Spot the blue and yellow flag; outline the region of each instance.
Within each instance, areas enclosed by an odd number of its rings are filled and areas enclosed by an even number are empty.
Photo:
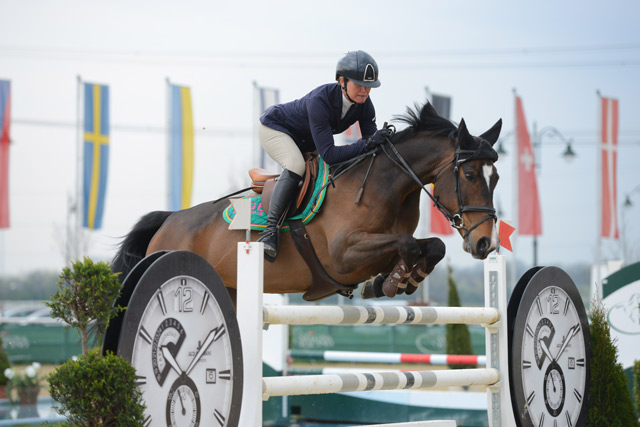
[[[169,146],[169,209],[173,211],[190,208],[193,184],[194,148],[194,134],[191,95],[190,88],[170,84],[170,114],[169,123],[170,127]]]
[[[106,193],[109,151],[109,86],[103,85],[84,83],[84,146],[83,197],[83,226],[90,229],[101,229]]]

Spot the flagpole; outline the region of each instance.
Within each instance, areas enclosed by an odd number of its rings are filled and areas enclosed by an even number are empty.
[[[77,130],[76,167],[75,216],[75,221],[72,239],[73,243],[71,253],[70,251],[71,259],[67,261],[79,260],[80,256],[80,252],[81,239],[80,234],[82,230],[83,203],[82,198],[82,193],[83,145],[83,118],[82,103],[83,92],[82,79],[79,74],[77,77],[77,122],[76,126]]]
[[[515,285],[517,261],[516,251],[518,242],[519,213],[518,192],[519,185],[518,162],[518,145],[517,110],[515,107],[517,96],[517,92],[516,88],[512,88],[514,107],[514,145],[513,168],[513,180],[512,196],[513,212],[513,225],[515,229],[511,243],[513,249],[512,266],[509,270],[509,281]]]
[[[171,96],[171,84],[170,80],[167,76],[165,79],[166,83],[166,130],[165,132],[166,140],[166,201],[168,210],[172,210],[171,201],[171,111],[172,107]]]
[[[256,119],[260,114],[258,103],[259,101],[259,93],[258,95],[259,90],[258,86],[257,81],[253,80],[253,102],[252,125],[252,146],[253,162],[254,166],[264,168],[261,157],[261,146],[258,140],[257,134],[258,130]]]
[[[602,125],[602,97],[600,91],[596,90],[599,107],[596,111],[598,111],[597,123],[600,123],[599,130],[599,134],[596,139],[596,162],[597,164],[596,185],[598,189],[596,199],[596,210],[597,214],[596,229],[597,233],[596,248],[596,289],[597,295],[601,300],[602,296],[601,273],[601,255],[602,233],[602,151],[601,145]]]

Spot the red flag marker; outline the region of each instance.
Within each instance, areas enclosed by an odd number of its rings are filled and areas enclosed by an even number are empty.
[[[510,236],[515,231],[515,227],[512,226],[508,223],[502,220],[499,220],[498,225],[498,235],[500,247],[502,247],[507,250],[513,252],[512,246],[510,240]]]

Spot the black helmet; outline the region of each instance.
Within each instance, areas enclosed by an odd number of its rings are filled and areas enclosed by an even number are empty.
[[[338,62],[336,68],[336,81],[341,76],[349,79],[362,86],[373,88],[378,88],[381,84],[378,78],[378,66],[375,60],[367,53],[361,50],[346,53]]]

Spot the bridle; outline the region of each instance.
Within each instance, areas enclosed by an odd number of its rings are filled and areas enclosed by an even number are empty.
[[[432,200],[435,206],[447,219],[451,223],[452,227],[464,231],[463,238],[466,238],[472,231],[483,223],[492,219],[497,220],[496,209],[484,206],[464,205],[462,198],[459,173],[460,166],[471,159],[479,159],[482,157],[474,157],[478,150],[464,150],[456,147],[453,159],[442,167],[436,172],[433,184],[435,184],[440,175],[448,166],[453,165],[453,171],[455,179],[455,188],[458,204],[458,211],[452,214],[439,200],[426,189],[426,187],[417,176],[395,147],[390,138],[387,138],[386,143],[381,146],[382,150],[392,162],[398,166],[403,172],[409,175]],[[486,217],[474,224],[469,229],[465,226],[462,214],[466,212],[487,212]],[[398,161],[397,161],[387,152],[386,146],[390,147]],[[392,134],[395,133],[395,126],[385,124],[387,128],[391,130]]]

